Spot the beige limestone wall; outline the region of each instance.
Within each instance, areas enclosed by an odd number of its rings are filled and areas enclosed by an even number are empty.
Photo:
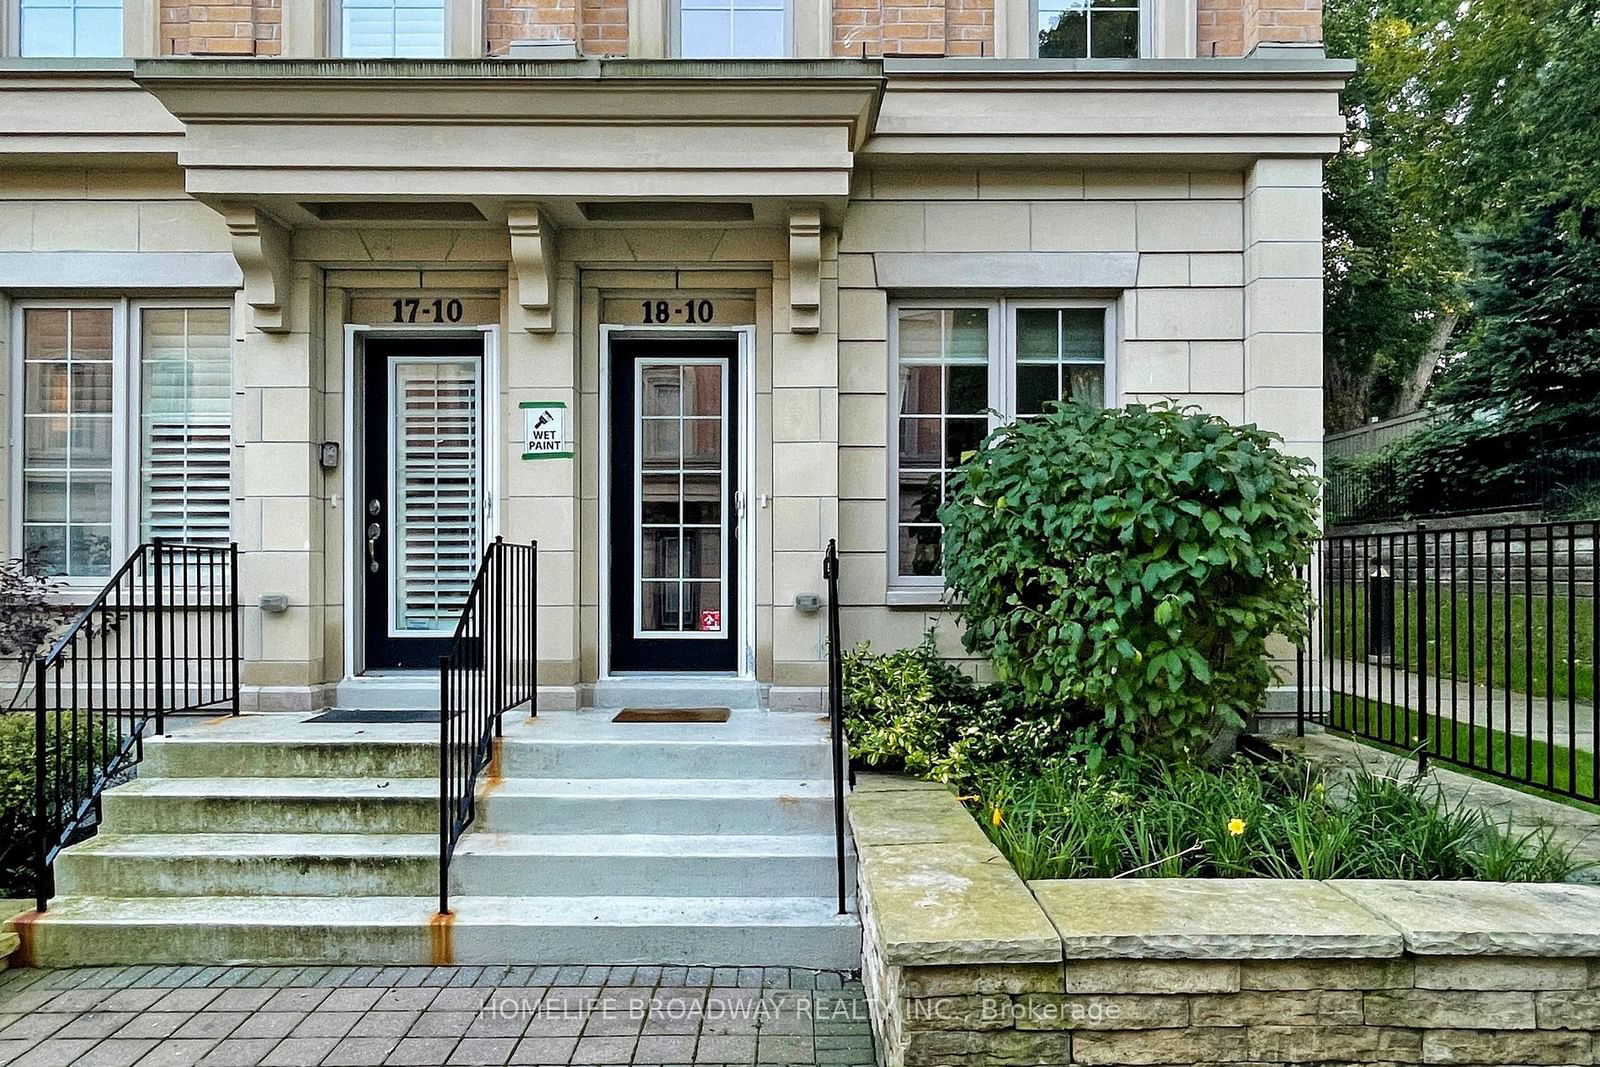
[[[888,568],[889,385],[893,365],[887,338],[890,300],[897,295],[1100,296],[1114,301],[1119,333],[1112,359],[1122,402],[1174,399],[1236,422],[1252,421],[1284,435],[1294,453],[1321,456],[1320,241],[1320,165],[1315,161],[1269,160],[1257,165],[1250,177],[1231,171],[1018,170],[999,167],[909,171],[881,168],[860,172],[840,237],[840,527],[843,640],[848,647],[865,640],[880,648],[911,644],[934,622],[946,653],[959,653],[956,630],[936,605],[937,593],[895,590]],[[959,253],[959,285],[951,284],[944,255]],[[918,288],[919,275],[939,284]]]

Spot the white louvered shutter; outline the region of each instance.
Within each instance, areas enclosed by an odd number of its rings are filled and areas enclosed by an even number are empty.
[[[391,440],[394,458],[394,609],[390,614],[395,633],[443,631],[453,628],[474,577],[480,553],[481,437],[480,392],[476,362],[404,362],[393,364]]]
[[[227,545],[231,536],[231,312],[225,308],[145,308],[141,314],[141,536],[144,541],[155,537],[206,545]]]

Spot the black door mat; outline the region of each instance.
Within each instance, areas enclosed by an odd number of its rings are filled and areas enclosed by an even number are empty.
[[[611,720],[618,723],[726,723],[732,713],[727,707],[708,707],[704,708],[625,708]]]
[[[308,719],[306,723],[348,724],[423,723],[440,723],[440,711],[436,709],[405,709],[391,710],[334,708]]]

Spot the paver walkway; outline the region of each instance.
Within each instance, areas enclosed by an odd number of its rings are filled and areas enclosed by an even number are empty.
[[[786,968],[630,967],[135,967],[0,971],[0,1065],[6,1067],[321,1067],[325,1065],[529,1065],[706,1064],[871,1065],[874,1059],[864,992],[853,974]]]

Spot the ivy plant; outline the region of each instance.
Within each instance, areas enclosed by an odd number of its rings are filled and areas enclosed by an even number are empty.
[[[1276,435],[1171,404],[1105,410],[1072,403],[992,432],[952,480],[950,501],[942,508],[944,576],[962,621],[965,648],[990,660],[998,678],[1020,689],[1022,700],[1043,712],[1077,703],[1092,709],[1085,735],[1092,763],[1109,751],[1171,754],[1200,748],[1225,725],[1239,726],[1263,701],[1272,677],[1265,653],[1270,634],[1303,640],[1310,593],[1300,574],[1317,533],[1317,483],[1306,461],[1280,452]]]

